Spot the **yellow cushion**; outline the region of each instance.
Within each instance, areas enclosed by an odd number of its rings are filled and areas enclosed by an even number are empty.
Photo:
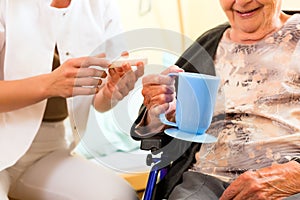
[[[137,191],[145,190],[148,178],[149,172],[144,172],[142,173],[126,174],[121,174],[122,177],[130,183],[133,188]]]

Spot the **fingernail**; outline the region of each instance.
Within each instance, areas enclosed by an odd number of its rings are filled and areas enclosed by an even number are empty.
[[[109,68],[114,68],[118,67],[118,66],[112,63],[113,64],[109,65]]]
[[[123,52],[122,52],[121,56],[124,57],[128,57],[129,56],[129,52],[125,51]]]
[[[140,67],[140,66],[144,66],[144,63],[142,62],[138,62],[136,65]]]
[[[103,78],[107,77],[107,73],[105,71],[101,74],[101,78]]]

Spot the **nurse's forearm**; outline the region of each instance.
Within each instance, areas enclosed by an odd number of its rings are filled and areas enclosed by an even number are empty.
[[[46,88],[47,80],[47,75],[41,75],[29,78],[17,80],[7,81],[0,81],[0,112],[7,112],[11,111],[31,105],[32,105],[50,97],[47,93],[47,86]]]
[[[108,96],[104,94],[104,88],[102,87],[99,92],[95,95],[94,100],[94,108],[99,112],[105,112],[109,110],[114,107],[117,103],[117,101],[112,99],[111,97],[106,97]]]

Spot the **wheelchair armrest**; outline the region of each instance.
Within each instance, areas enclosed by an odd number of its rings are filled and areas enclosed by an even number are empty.
[[[140,149],[145,150],[149,150],[153,153],[155,154],[160,152],[159,150],[172,140],[172,137],[169,136],[164,134],[160,134],[147,138],[142,138],[141,140]]]
[[[159,150],[172,140],[172,137],[169,136],[162,132],[153,133],[149,133],[149,130],[147,130],[147,127],[138,126],[139,123],[143,120],[145,115],[147,112],[146,107],[142,105],[140,109],[139,115],[132,126],[130,132],[131,137],[135,140],[141,141],[140,148],[140,149],[149,151],[149,150],[153,153],[151,154],[156,154],[160,152]]]

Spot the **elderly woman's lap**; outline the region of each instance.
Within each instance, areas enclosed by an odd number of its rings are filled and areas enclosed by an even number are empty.
[[[196,172],[194,172],[188,171],[183,174],[183,182],[175,187],[168,200],[219,200],[219,199],[226,188],[227,188],[229,184],[218,179],[214,177]],[[300,193],[295,195],[294,195],[284,199],[286,200],[299,200],[300,198]]]
[[[192,172],[188,171],[183,174],[183,182],[179,185],[175,187],[169,198],[169,200],[181,200],[186,199],[190,200],[194,199],[209,200],[218,200],[220,196],[221,196],[223,192],[229,184],[213,177],[203,174],[195,172]]]
[[[300,198],[300,193],[294,195],[284,199],[285,200],[299,200]]]

